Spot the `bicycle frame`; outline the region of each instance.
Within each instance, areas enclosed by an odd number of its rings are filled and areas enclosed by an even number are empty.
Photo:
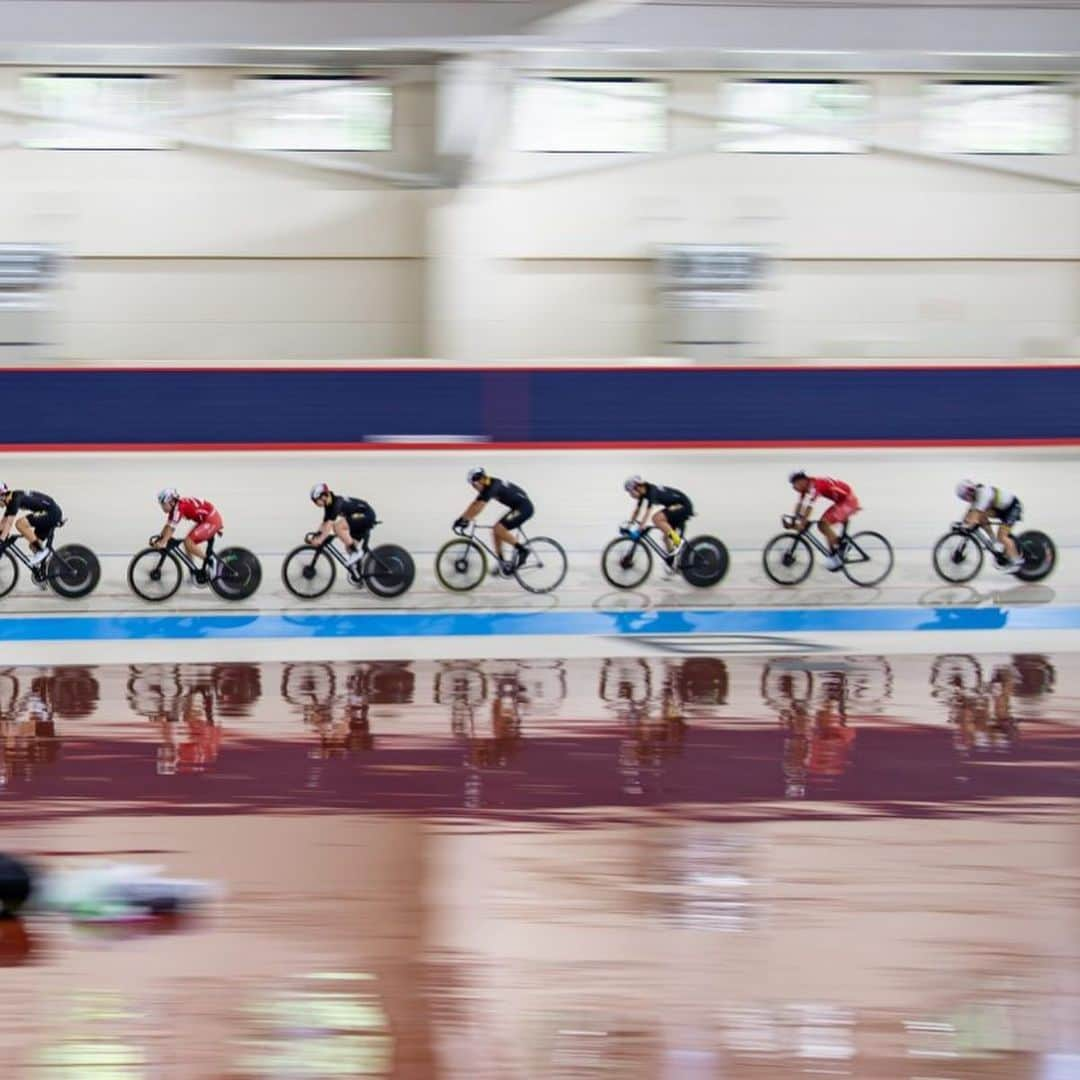
[[[990,526],[986,524],[970,525],[962,525],[952,530],[955,534],[967,536],[972,539],[989,555],[997,561],[999,553],[994,548],[996,541]]]
[[[846,562],[865,562],[869,559],[848,534],[848,523],[844,521],[835,552],[829,549],[818,536],[810,530],[813,523],[808,523],[807,527],[800,531],[788,530],[793,537],[800,536],[825,559],[837,554]],[[858,558],[850,559],[846,556],[852,551],[857,552]]]
[[[171,537],[165,546],[159,549],[163,556],[170,553],[191,573],[198,579],[199,575],[206,575],[207,571],[211,568],[212,562],[216,562],[214,555],[214,545],[217,537],[213,536],[207,542],[206,554],[201,566],[197,565],[184,546],[182,539],[175,537]],[[154,546],[153,541],[160,538],[154,536],[150,545]]]
[[[631,531],[624,529],[619,529],[627,538],[642,543],[649,548],[660,558],[664,560],[669,559],[672,553],[656,540],[652,533],[660,531],[657,526],[650,525],[635,536]]]
[[[17,543],[22,534],[10,536],[0,544],[0,554],[6,551],[11,553],[30,573],[33,579],[42,581],[46,580],[45,567],[49,565],[50,558],[44,559],[36,566],[31,563],[30,558]],[[56,553],[51,539],[44,544],[45,549],[51,557],[55,557]]]
[[[471,528],[460,530],[455,530],[459,536],[474,542],[486,552],[500,568],[504,565],[504,561],[493,548],[477,535],[479,527],[475,523],[471,523]],[[528,545],[528,538],[523,529],[519,528],[514,531],[523,544]],[[484,529],[493,533],[494,526],[485,526]]]

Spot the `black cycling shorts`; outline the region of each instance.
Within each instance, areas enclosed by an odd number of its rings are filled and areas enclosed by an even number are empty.
[[[1001,512],[992,512],[992,516],[996,517],[998,521],[1002,524],[1010,527],[1020,521],[1022,517],[1022,506],[1019,498],[1014,498]]]
[[[367,538],[375,524],[376,519],[374,513],[357,513],[348,515],[346,519],[350,534],[354,540],[361,541]]]
[[[62,520],[62,513],[58,506],[44,511],[28,514],[26,519],[34,531],[38,540],[43,543],[48,542],[56,528]]]
[[[510,509],[499,519],[499,523],[508,529],[513,529],[518,528],[530,519],[534,514],[534,508],[531,502],[526,502],[515,508]]]
[[[693,515],[693,508],[691,504],[687,503],[676,503],[662,509],[672,529],[680,530]]]

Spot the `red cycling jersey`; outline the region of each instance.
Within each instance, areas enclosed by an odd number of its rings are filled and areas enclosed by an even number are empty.
[[[199,524],[205,522],[209,517],[217,512],[212,503],[194,497],[182,497],[177,500],[169,518],[169,525],[177,526],[183,518]]]
[[[840,502],[852,498],[854,494],[848,483],[829,477],[813,477],[809,479],[810,485],[805,497],[808,501],[812,502],[818,498],[822,497],[832,502]]]

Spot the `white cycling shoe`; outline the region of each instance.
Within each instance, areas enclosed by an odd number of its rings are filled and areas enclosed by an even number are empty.
[[[50,553],[48,548],[43,547],[40,551],[34,552],[29,556],[29,562],[31,567],[38,567],[47,559]]]
[[[843,565],[843,558],[837,554],[832,554],[824,559],[824,565],[826,569],[832,572],[840,570]]]

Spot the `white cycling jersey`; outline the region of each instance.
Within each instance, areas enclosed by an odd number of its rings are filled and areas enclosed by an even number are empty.
[[[1013,503],[1016,498],[1014,494],[1006,490],[986,484],[977,484],[972,507],[982,512],[989,513],[1004,511]]]

